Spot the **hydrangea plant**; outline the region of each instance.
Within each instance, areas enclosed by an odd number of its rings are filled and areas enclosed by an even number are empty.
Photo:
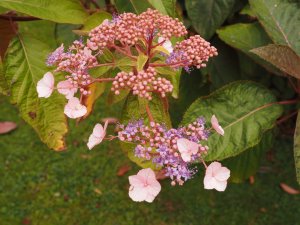
[[[201,162],[206,170],[204,181],[204,188],[222,191],[226,189],[228,179],[230,175],[230,171],[218,162],[212,162],[208,167],[202,158],[210,150],[207,143],[211,133],[215,132],[222,136],[226,135],[215,115],[211,115],[211,126],[207,125],[204,117],[199,116],[196,120],[186,125],[175,128],[170,127],[166,122],[157,121],[151,112],[149,105],[155,95],[164,100],[173,90],[172,77],[166,77],[162,71],[176,71],[183,69],[189,71],[193,68],[199,69],[206,66],[208,59],[217,55],[217,49],[199,35],[187,37],[187,31],[183,23],[178,20],[162,14],[156,10],[150,9],[138,15],[131,13],[115,14],[112,20],[105,19],[100,25],[89,32],[88,38],[74,41],[72,45],[66,49],[63,44],[49,55],[46,64],[55,68],[53,72],[47,72],[37,84],[38,97],[49,98],[55,89],[68,100],[64,108],[65,115],[73,120],[87,115],[87,108],[82,101],[84,97],[93,94],[89,87],[95,83],[111,82],[111,91],[116,95],[120,95],[124,91],[128,91],[145,103],[146,118],[131,118],[126,124],[122,123],[117,125],[117,134],[106,137],[107,121],[104,125],[96,124],[86,146],[91,149],[105,140],[118,139],[122,142],[134,144],[134,156],[144,161],[149,161],[155,165],[155,170],[162,170],[166,176],[171,179],[171,185],[182,185],[194,176],[197,171],[195,164]],[[132,200],[152,202],[160,191],[161,187],[151,167],[140,170],[136,175],[129,177],[130,186],[129,195]],[[90,70],[106,67],[114,67],[115,61],[103,60],[106,51],[116,56],[112,58],[126,61],[126,68],[117,72],[113,77],[94,77],[90,74]],[[64,73],[65,80],[59,81],[55,86],[55,79],[53,73]]]

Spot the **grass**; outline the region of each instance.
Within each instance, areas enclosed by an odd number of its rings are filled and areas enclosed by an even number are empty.
[[[76,127],[74,122],[70,122],[70,132],[68,136],[68,150],[60,153],[49,150],[39,139],[35,132],[19,118],[17,110],[4,98],[0,98],[0,121],[15,121],[18,125],[18,129],[8,134],[0,136],[0,225],[26,224],[57,225],[126,225],[145,225],[149,224],[162,225],[216,225],[295,225],[300,224],[300,195],[288,195],[280,189],[279,183],[284,182],[292,186],[297,187],[295,179],[291,138],[283,138],[277,139],[272,152],[275,156],[273,161],[264,160],[262,165],[265,169],[258,173],[255,177],[255,182],[252,186],[247,182],[240,184],[230,184],[225,193],[203,190],[203,174],[198,175],[182,187],[172,187],[169,180],[163,180],[162,185],[162,191],[152,204],[132,202],[128,196],[128,175],[137,173],[138,167],[131,163],[122,152],[117,142],[105,143],[97,147],[92,151],[87,151],[86,142],[94,124],[101,118],[117,111],[112,109],[106,109],[103,113],[103,106],[97,105],[98,110],[89,118]],[[130,165],[132,169],[125,175],[120,177],[116,176],[119,166]]]

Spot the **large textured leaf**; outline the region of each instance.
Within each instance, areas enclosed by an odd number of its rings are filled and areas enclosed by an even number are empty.
[[[291,48],[287,46],[271,44],[272,45],[265,46],[251,50],[251,52],[252,52],[258,55],[258,56],[271,63],[276,67],[282,71],[297,78],[298,79],[300,79],[300,56],[297,55]]]
[[[153,8],[153,6],[148,2],[150,1],[144,0],[115,0],[115,5],[119,13],[128,12],[132,12],[140,14],[141,13],[145,11],[149,8]]]
[[[153,95],[153,99],[149,102],[143,99],[140,99],[136,96],[130,93],[127,97],[123,108],[121,122],[126,125],[130,120],[144,119],[145,123],[149,122],[144,104],[148,104],[152,115],[155,121],[166,124],[167,128],[171,126],[169,115],[160,97]],[[134,149],[136,145],[131,143],[121,143],[121,147],[125,153],[127,153],[130,160],[131,160],[141,167],[145,168],[149,167],[153,169],[158,169],[155,164],[150,161],[146,161],[143,159],[138,158],[134,156]]]
[[[208,140],[208,145],[210,149],[204,160],[212,161],[213,160],[221,160],[226,158],[235,156],[256,145],[260,142],[263,133],[273,127],[276,120],[282,113],[282,109],[281,105],[276,104],[276,99],[270,91],[257,83],[244,81],[240,81],[228,85],[216,91],[210,95],[196,100],[189,108],[184,116],[182,124],[184,125],[196,120],[201,115],[205,117],[207,121],[210,121],[211,116],[215,114],[225,131],[225,135],[221,136],[216,133],[212,133]]]
[[[18,35],[10,44],[5,60],[5,75],[11,90],[11,102],[18,105],[20,113],[24,120],[32,126],[38,134],[43,142],[47,144],[51,148],[58,150],[62,150],[65,146],[64,139],[67,129],[66,119],[63,112],[65,101],[63,96],[55,92],[49,99],[44,99],[38,98],[36,88],[37,83],[47,71],[48,69],[45,65],[45,59],[47,55],[51,50],[45,43],[33,38],[26,36]]]
[[[151,113],[153,117],[156,122],[165,123],[169,128],[170,126],[170,120],[168,112],[162,100],[158,95],[154,94],[152,95],[153,99],[150,101],[148,101],[144,99],[139,98],[131,93],[127,96],[122,112],[122,115],[121,122],[125,124],[131,120],[142,119],[146,122],[150,122],[149,121],[145,107],[147,103],[148,105]]]
[[[244,24],[238,24],[227,26],[218,30],[217,32],[220,38],[226,43],[231,46],[240,50],[249,56],[258,63],[265,68],[275,74],[281,75],[281,72],[273,66],[267,62],[263,60],[249,50],[256,48],[264,46],[272,43],[270,39],[263,29],[258,23]]]
[[[233,8],[236,0],[208,0],[210,1],[204,0],[186,0],[185,3],[187,10],[188,15],[192,22],[193,26],[198,33],[205,38],[210,38],[220,26],[221,26],[228,16]]]
[[[232,182],[239,183],[243,181],[256,173],[259,168],[260,164],[260,162],[265,152],[266,151],[271,148],[272,145],[274,140],[274,136],[272,130],[266,131],[263,135],[262,139],[259,144],[246,150],[246,151],[235,157],[229,158],[221,162],[230,169],[230,179]]]
[[[238,58],[236,52],[231,48],[218,39],[214,39],[212,43],[218,50],[218,56],[214,58],[211,59],[209,69],[209,73],[213,86],[213,88],[219,88],[231,82],[242,79],[241,78],[241,77],[239,69]]]
[[[173,17],[176,15],[176,1],[174,0],[124,0],[114,0],[117,9],[120,13],[125,12],[132,12],[140,14],[141,13],[145,11],[149,8],[153,8],[158,10],[159,11],[163,14],[167,15],[167,14]]]
[[[56,23],[55,23],[51,21],[42,20],[38,20],[36,21],[28,21],[21,23],[19,23],[19,29],[22,34],[27,36],[29,35],[34,38],[40,40],[40,41],[45,43],[53,49],[57,48],[57,43],[54,37],[56,28]],[[49,38],[52,37],[54,38]]]
[[[8,95],[9,93],[9,88],[7,84],[7,82],[5,78],[3,64],[1,61],[2,61],[0,57],[0,93],[4,95]]]
[[[296,126],[294,137],[294,156],[296,172],[297,180],[300,185],[300,111],[298,111],[298,114]]]
[[[78,0],[20,0],[0,0],[0,6],[4,7],[8,9],[23,13],[36,17],[61,23],[82,24],[88,15]]]
[[[68,24],[62,24],[56,23],[55,30],[55,38],[58,45],[61,45],[63,42],[65,46],[69,46],[74,40],[79,39],[79,36],[77,35],[73,32],[71,31],[79,29],[80,25]]]
[[[257,16],[260,22],[271,38],[276,44],[287,45],[299,54],[300,54],[300,2],[297,0],[250,0],[250,4],[252,9]]]

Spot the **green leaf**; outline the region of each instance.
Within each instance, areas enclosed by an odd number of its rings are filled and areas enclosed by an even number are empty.
[[[188,15],[188,17],[192,20],[192,24],[196,31],[203,37],[207,39],[213,36],[215,32],[224,22],[229,15],[233,8],[236,0],[209,0],[211,1],[203,0],[186,0],[185,3]]]
[[[118,67],[121,71],[130,72],[132,71],[132,67],[135,66],[136,66],[134,61],[128,57],[124,57],[124,55],[122,58],[116,59],[116,67]]]
[[[159,11],[163,14],[168,15],[175,17],[176,13],[176,0],[125,0],[115,0],[115,5],[117,9],[120,13],[127,12],[131,12],[139,14],[145,11],[149,8],[153,8],[158,10]]]
[[[43,19],[49,20],[60,23],[83,24],[88,15],[82,6],[79,1],[75,0],[27,0],[0,0],[0,6],[4,7],[8,9],[17,11],[18,12],[27,14],[31,16],[37,17]]]
[[[92,77],[97,78],[102,76],[108,72],[112,67],[113,66],[103,66],[99,67],[96,67],[89,69],[89,73]]]
[[[0,59],[0,93],[4,95],[8,95],[9,93],[9,88],[5,77],[4,72],[3,64],[1,58]]]
[[[115,0],[115,5],[119,13],[128,12],[132,12],[140,14],[141,13],[145,11],[149,8],[153,8],[153,6],[148,2],[150,1],[144,0]]]
[[[143,99],[142,99],[137,96],[131,93],[127,96],[122,112],[122,117],[121,122],[127,124],[130,120],[143,119],[146,123],[150,121],[149,120],[146,111],[145,105],[148,104],[152,115],[155,121],[158,122],[166,124],[168,128],[169,127],[171,126],[169,115],[167,109],[164,104],[162,100],[158,95],[154,94],[152,96],[152,100],[150,101]]]
[[[139,71],[143,70],[143,69],[145,65],[148,60],[148,56],[145,55],[141,53],[141,54],[138,55],[137,62],[137,70]]]
[[[104,11],[99,11],[101,12],[97,12],[88,17],[84,23],[83,27],[79,30],[73,30],[73,32],[79,35],[88,35],[91,30],[98,26],[106,19],[110,20],[112,19],[112,15]]]
[[[166,124],[167,128],[171,126],[170,118],[167,110],[162,101],[160,97],[154,94],[152,95],[153,99],[150,101],[143,99],[138,98],[137,96],[130,93],[127,97],[123,108],[122,113],[121,123],[126,124],[131,120],[144,119],[145,123],[150,123],[146,112],[145,105],[148,104],[150,110],[153,117],[155,121],[161,123]],[[129,143],[121,142],[121,147],[125,153],[127,153],[130,160],[131,160],[140,166],[144,168],[149,167],[153,169],[160,169],[154,164],[150,161],[146,161],[143,159],[138,158],[134,156],[134,149],[136,145]]]
[[[73,30],[79,29],[80,25],[68,24],[59,24],[57,23],[55,27],[55,38],[58,46],[60,46],[63,42],[65,46],[68,46],[72,44],[74,40],[79,39],[79,36],[74,33]]]
[[[155,67],[156,72],[167,79],[170,80],[173,86],[172,97],[174,98],[178,98],[179,96],[179,89],[181,73],[182,70],[180,69],[175,71],[174,69],[167,67]]]
[[[273,66],[267,62],[263,60],[249,50],[259,47],[271,44],[271,41],[260,25],[258,23],[244,24],[239,23],[239,24],[232,25],[221,28],[217,32],[221,40],[222,40],[229,45],[240,50],[262,66],[273,73],[280,75],[283,75],[280,71]]]
[[[225,132],[225,136],[221,136],[214,132],[208,139],[208,145],[210,149],[204,159],[208,161],[217,160],[222,160],[226,158],[235,156],[256,145],[260,142],[263,133],[273,127],[277,118],[282,114],[282,106],[275,103],[276,99],[270,91],[257,83],[244,81],[232,83],[214,92],[210,95],[199,99],[194,102],[187,111],[184,116],[182,124],[185,125],[194,121],[200,116],[204,116],[207,121],[210,121],[211,116],[215,114],[219,121]]]
[[[209,69],[209,73],[213,86],[214,89],[219,88],[229,83],[237,80],[241,80],[241,77],[239,69],[238,58],[236,52],[231,48],[218,39],[214,39],[212,43],[218,50],[218,56],[211,59]]]
[[[126,98],[127,98],[127,95],[128,97],[130,91],[128,90],[121,90],[119,95],[115,95],[112,91],[109,92],[107,102],[110,106],[111,105],[119,102]]]
[[[17,105],[21,115],[24,120],[31,125],[38,134],[42,141],[55,150],[61,150],[65,148],[64,136],[67,131],[66,119],[63,112],[65,101],[64,97],[54,92],[51,97],[47,99],[38,98],[36,88],[37,83],[48,70],[45,64],[45,59],[47,55],[51,50],[45,43],[33,38],[29,36],[19,34],[10,44],[5,60],[5,76],[11,90],[11,94],[10,98],[12,103]]]
[[[300,111],[298,111],[298,113],[296,125],[294,136],[294,155],[295,165],[297,180],[300,185]]]
[[[249,4],[247,4],[240,12],[241,15],[246,15],[251,17],[256,18],[256,14],[255,13],[251,8]]]
[[[260,23],[261,23],[268,34],[275,43],[275,44],[286,45],[293,49],[296,53],[300,55],[300,7],[300,2],[297,0],[249,0],[252,9],[257,16]]]
[[[259,168],[261,160],[265,152],[266,151],[271,148],[272,144],[273,146],[274,136],[272,130],[269,130],[263,134],[262,139],[259,144],[246,150],[246,151],[237,156],[231,158],[225,159],[225,160],[221,162],[227,167],[230,169],[230,181],[235,182],[233,183],[238,183],[242,182],[247,179],[251,176],[255,174]]]
[[[9,10],[0,6],[0,14],[3,14],[7,12],[8,10],[9,12]]]
[[[163,6],[164,4],[165,10],[166,10],[168,15],[172,17],[178,17],[176,10],[176,0],[162,0]],[[151,0],[154,1],[156,0]],[[160,9],[159,11],[161,11]]]
[[[42,20],[38,20],[36,21],[29,21],[21,23],[19,23],[19,31],[24,35],[28,36],[28,35],[40,41],[45,43],[50,47],[53,49],[57,48],[57,43],[54,37],[55,35],[56,23],[50,21]]]
[[[258,48],[253,49],[250,51],[256,54],[263,59],[269,62],[282,71],[298,79],[300,79],[300,58],[290,47],[281,45],[270,44],[270,45],[265,46]]]

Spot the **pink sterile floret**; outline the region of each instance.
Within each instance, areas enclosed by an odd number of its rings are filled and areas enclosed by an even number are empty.
[[[95,126],[92,133],[89,138],[87,145],[90,150],[95,146],[101,143],[103,140],[106,134],[106,130],[108,125],[108,122],[110,121],[106,120],[104,127],[100,124],[99,123],[95,125]]]
[[[161,185],[160,184],[156,179],[155,174],[152,169],[148,168],[147,169],[143,169],[139,171],[137,175],[135,175],[129,176],[129,181],[130,185],[129,192],[129,197],[134,201],[138,202],[145,201],[151,203],[159,193],[161,189]]]
[[[42,79],[38,81],[37,86],[38,97],[42,97],[47,98],[51,95],[54,89],[54,78],[52,73],[51,72],[47,72],[43,77]]]
[[[217,162],[213,162],[207,167],[206,172],[204,179],[204,188],[207,189],[215,189],[218,191],[223,191],[225,190],[227,185],[227,181],[230,176],[230,171],[228,168],[224,167],[222,167],[221,163]]]

